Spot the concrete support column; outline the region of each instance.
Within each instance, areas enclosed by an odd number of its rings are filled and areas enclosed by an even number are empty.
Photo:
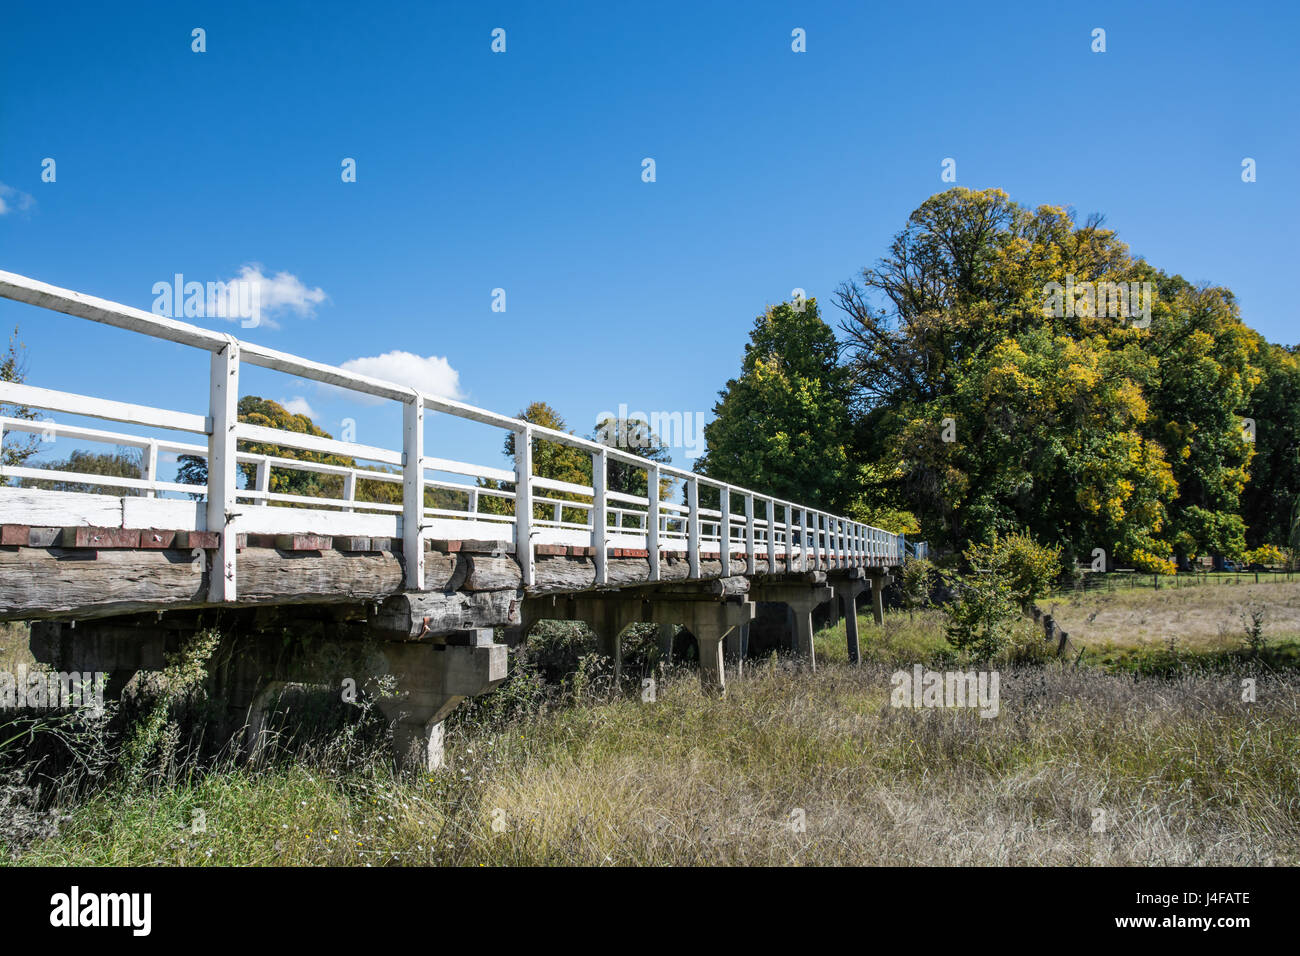
[[[673,643],[677,630],[677,626],[673,624],[659,624],[657,638],[661,664],[666,665],[671,663]]]
[[[857,568],[850,572],[851,577],[834,581],[833,586],[838,602],[842,607],[845,622],[847,650],[850,663],[856,664],[860,662],[860,650],[856,601],[857,596],[867,588],[867,582],[856,576],[861,573]]]
[[[815,670],[816,665],[813,638],[812,612],[815,607],[833,598],[834,588],[818,584],[766,584],[751,588],[751,595],[755,600],[784,603],[790,608],[793,616],[793,630],[795,654],[808,667]]]
[[[378,699],[380,708],[393,725],[395,753],[399,765],[431,770],[439,769],[444,763],[444,731],[442,722],[465,698],[485,692],[505,679],[507,672],[507,647],[493,642],[491,629],[477,629],[449,636],[447,644],[403,643],[384,643],[377,652],[372,667],[377,677],[390,676],[396,679],[395,693]]]
[[[611,595],[607,596],[578,596],[567,598],[557,598],[555,605],[555,614],[558,619],[580,621],[586,624],[595,633],[597,649],[612,661],[616,687],[622,679],[622,633],[632,624],[647,620],[643,601],[640,597],[630,598]]]
[[[891,581],[890,576],[882,571],[870,571],[870,578],[874,620],[877,625],[883,625],[884,621],[883,612],[883,590]]]
[[[694,635],[698,644],[701,686],[705,693],[720,696],[725,693],[724,642],[729,634],[752,620],[755,608],[752,601],[669,600],[653,601],[649,605],[651,619],[657,624],[680,623]]]

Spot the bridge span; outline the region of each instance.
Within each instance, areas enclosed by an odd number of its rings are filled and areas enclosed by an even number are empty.
[[[786,604],[790,647],[813,668],[812,609],[837,601],[846,618],[850,660],[858,660],[856,598],[868,588],[880,621],[883,587],[909,547],[902,537],[841,516],[648,460],[633,452],[271,349],[225,334],[0,271],[0,297],[207,352],[207,407],[176,410],[10,382],[0,383],[0,404],[46,413],[0,417],[0,441],[36,435],[140,449],[139,474],[115,476],[6,463],[0,466],[0,620],[32,621],[31,648],[37,659],[65,670],[109,672],[112,689],[140,670],[159,669],[189,635],[215,626],[226,636],[213,691],[248,728],[249,746],[256,748],[266,708],[284,682],[369,686],[394,727],[399,756],[435,768],[442,760],[442,721],[460,702],[505,680],[507,647],[540,619],[583,620],[619,670],[622,634],[631,623],[657,623],[664,640],[680,625],[695,639],[704,687],[722,694],[727,667],[741,667],[757,603]],[[402,447],[373,446],[239,421],[240,371],[254,365],[336,387],[401,409]],[[511,470],[438,456],[452,450],[426,446],[426,417],[439,413],[514,435],[515,461]],[[578,484],[535,474],[534,455],[548,443],[578,448],[592,456],[592,484]],[[276,491],[272,476],[305,472],[333,479],[334,496]],[[205,463],[205,482],[187,483],[160,470],[160,462],[178,455]],[[611,463],[644,473],[646,494],[631,494],[610,486]],[[291,457],[304,452],[346,460],[341,466]],[[669,501],[665,490],[682,485],[684,501]]]

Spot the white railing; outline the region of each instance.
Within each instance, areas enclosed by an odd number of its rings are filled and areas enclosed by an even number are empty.
[[[210,352],[209,403],[206,415],[172,411],[11,383],[0,383],[0,403],[204,436],[207,444],[188,443],[44,421],[0,417],[0,442],[6,430],[104,443],[141,449],[140,477],[117,477],[16,466],[0,467],[0,478],[121,488],[152,500],[169,493],[204,502],[191,530],[220,531],[217,561],[222,572],[212,574],[211,601],[231,601],[237,596],[237,532],[267,526],[267,506],[304,505],[311,511],[274,510],[275,528],[294,520],[314,525],[297,530],[328,533],[350,515],[401,539],[408,588],[423,589],[426,538],[490,532],[511,544],[527,585],[533,584],[536,549],[543,544],[591,547],[599,586],[607,583],[610,551],[628,550],[647,554],[650,581],[661,580],[663,554],[679,553],[687,559],[690,578],[700,578],[702,560],[719,560],[722,574],[755,573],[759,559],[774,571],[782,561],[787,571],[898,564],[904,546],[900,535],[642,458],[632,452],[235,339],[227,335],[0,271],[0,296]],[[399,450],[241,423],[237,417],[240,368],[247,363],[402,404],[404,442]],[[515,434],[514,471],[428,456],[425,449],[424,418],[426,409],[502,429]],[[558,481],[532,474],[533,445],[542,440],[585,450],[592,458],[592,485]],[[342,480],[338,498],[270,490],[274,471],[316,474]],[[159,480],[159,453],[193,456],[207,462],[205,485]],[[241,441],[376,463],[377,468],[321,463],[238,450]],[[607,487],[611,459],[646,472],[647,494],[633,496]],[[390,501],[366,500],[357,494],[359,481],[402,485]],[[430,507],[425,501],[427,489],[465,495],[466,508]],[[661,500],[661,481],[681,481],[686,491],[684,504]],[[430,478],[429,471],[514,487],[473,485]],[[250,465],[253,478],[248,487],[238,488],[238,474]],[[702,488],[717,498],[717,508],[700,506]],[[498,502],[496,509],[481,507],[486,499]]]

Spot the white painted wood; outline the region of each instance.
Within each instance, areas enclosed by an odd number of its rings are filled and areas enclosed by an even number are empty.
[[[700,577],[700,523],[698,487],[698,480],[693,476],[688,479],[686,483],[688,515],[687,546],[689,577],[693,579]]]
[[[116,528],[122,526],[122,499],[112,496],[0,486],[0,523],[66,527],[87,526]]]
[[[525,424],[515,432],[515,520],[516,557],[521,569],[521,579],[526,587],[535,584],[534,549],[532,533],[533,511],[532,488],[532,426]],[[557,521],[559,516],[557,508]]]
[[[12,273],[0,271],[0,296],[70,315],[216,352],[225,347],[227,340],[222,334],[109,301],[54,286]]]
[[[248,441],[371,461],[389,465],[403,465],[403,454],[397,451],[294,432],[239,422],[237,430],[239,439]]]
[[[746,555],[746,573],[752,575],[756,573],[756,559],[757,549],[755,515],[755,500],[753,494],[746,492],[744,500]]]
[[[444,472],[513,483],[515,477],[513,471],[485,466],[480,466],[442,458],[426,457],[423,466],[426,470]]]
[[[592,496],[594,492],[593,487],[537,476],[532,476],[532,488],[588,496]]]
[[[151,484],[157,480],[158,448],[158,441],[150,441],[145,451],[144,460],[144,479]],[[155,489],[151,488],[146,493],[146,497],[156,497]]]
[[[598,585],[608,584],[607,550],[608,523],[607,480],[607,450],[603,445],[600,450],[592,454],[594,508],[591,513],[592,523],[591,547],[595,549],[595,580]]]
[[[34,434],[48,433],[60,438],[70,438],[145,449],[153,443],[162,451],[206,457],[208,446],[173,441],[159,438],[145,438],[137,435],[71,425],[49,420],[30,420],[0,417],[0,430],[4,429]]]
[[[701,536],[718,542],[726,573],[732,570],[732,493],[744,495],[746,570],[753,570],[760,546],[765,546],[773,567],[778,536],[783,536],[789,567],[815,565],[823,553],[847,562],[892,563],[903,546],[901,537],[848,520],[807,509],[795,502],[768,498],[761,545],[752,492],[655,462],[653,492],[644,498],[584,486],[531,476],[531,440],[546,440],[591,452],[612,459],[646,469],[646,461],[633,453],[450,400],[412,394],[411,389],[249,343],[240,343],[230,336],[0,271],[0,296],[223,355],[223,368],[233,366],[233,397],[213,393],[208,417],[8,383],[0,384],[0,402],[210,436],[208,448],[168,440],[55,424],[56,434],[77,440],[106,441],[147,450],[145,476],[138,485],[118,485],[148,493],[194,493],[194,487],[157,482],[157,450],[208,457],[212,477],[203,517],[229,532],[235,523],[234,500],[309,502],[316,508],[331,507],[335,500],[269,494],[269,469],[278,468],[342,475],[345,488],[341,508],[372,512],[383,507],[356,501],[356,484],[361,479],[404,483],[403,517],[321,510],[333,522],[375,517],[413,531],[404,546],[414,539],[427,537],[429,517],[465,524],[458,511],[423,508],[424,490],[432,486],[467,492],[470,498],[467,516],[477,515],[480,493],[515,501],[514,534],[524,534],[524,560],[531,575],[532,545],[555,536],[568,537],[578,529],[630,548],[639,540],[652,552],[657,574],[660,550],[684,550],[693,561],[692,574],[698,577]],[[426,456],[411,457],[409,436],[404,434],[404,452],[241,424],[215,441],[210,434],[232,424],[240,361],[385,399],[432,410],[528,436],[522,482],[518,455],[515,471]],[[402,467],[401,475],[237,452],[234,442],[240,439]],[[173,502],[140,497],[83,496],[55,491],[67,501],[65,505],[40,504],[34,514],[59,514],[71,521],[104,518],[105,503],[87,504],[83,498],[106,498],[120,509],[141,507],[140,501]],[[555,506],[554,522],[533,522],[533,489],[603,499],[602,504],[535,499]],[[471,486],[426,480],[426,470],[515,483],[517,492],[476,490]],[[686,506],[658,500],[658,479],[684,480],[688,499]],[[244,503],[240,513],[278,512],[272,524],[305,520],[308,509],[284,509]],[[235,463],[257,464],[258,486],[240,493],[232,488]],[[723,505],[717,511],[699,508],[699,483],[721,489]],[[0,431],[42,432],[49,424],[0,419]],[[105,476],[60,476],[42,471],[40,478],[111,484]],[[565,507],[592,514],[590,525],[561,521]],[[222,575],[220,588],[235,593],[236,577]],[[776,507],[785,508],[784,530],[776,517]],[[799,536],[794,533],[794,511],[800,511]],[[482,516],[485,527],[500,526],[491,516]],[[331,533],[331,528],[312,528],[317,533]],[[611,516],[616,527],[603,524]]]
[[[727,577],[731,576],[731,513],[730,488],[725,486],[720,489],[719,528],[719,547],[722,577]]]
[[[775,543],[776,535],[775,500],[770,498],[766,500],[767,520],[767,541],[768,567],[769,573],[775,573],[776,567],[776,552]]]
[[[207,421],[204,416],[79,395],[11,382],[0,382],[0,403],[19,405],[50,411],[103,419],[138,425],[203,434],[207,433]]]
[[[661,579],[660,555],[661,548],[660,537],[660,474],[657,462],[646,465],[647,473],[647,524],[646,547],[648,553],[650,580],[657,581]]]
[[[403,407],[403,548],[407,589],[424,590],[425,564],[423,529],[424,517],[424,422],[425,406],[422,394],[412,391],[407,397]]]
[[[151,481],[145,479],[91,474],[59,470],[30,468],[23,466],[0,466],[0,477],[99,485],[106,487],[138,490],[147,493],[154,491],[165,491],[184,494],[205,492],[204,486]]]
[[[237,535],[238,521],[236,510],[237,470],[236,450],[240,352],[239,343],[232,337],[227,339],[225,347],[212,353],[210,363],[210,386],[209,415],[212,425],[208,446],[208,478],[206,520],[207,530],[220,532],[220,539],[211,574],[209,599],[214,602],[233,602],[237,596]]]
[[[131,529],[152,529],[183,531],[206,531],[206,503],[201,501],[159,498],[126,497],[112,500],[120,502],[121,521],[118,526]]]

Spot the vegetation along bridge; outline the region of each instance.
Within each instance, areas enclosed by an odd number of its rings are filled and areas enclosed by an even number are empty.
[[[843,602],[851,660],[858,660],[855,598],[870,586],[878,620],[888,569],[901,563],[906,544],[901,537],[836,515],[708,479],[611,446],[270,349],[217,332],[0,271],[0,296],[210,353],[208,407],[173,410],[10,382],[0,383],[0,403],[47,415],[0,417],[0,438],[9,433],[39,434],[140,449],[142,468],[133,478],[7,464],[0,473],[0,620],[33,621],[31,643],[36,658],[64,670],[109,672],[111,689],[139,670],[160,669],[168,654],[199,630],[218,626],[233,644],[214,686],[235,717],[247,718],[254,747],[268,703],[286,681],[384,688],[378,703],[394,725],[399,757],[437,767],[442,757],[442,721],[465,697],[485,692],[505,678],[507,644],[494,641],[495,627],[515,642],[539,619],[587,622],[618,670],[621,634],[631,623],[657,623],[663,635],[682,625],[696,639],[704,687],[722,693],[726,658],[740,666],[757,601],[789,605],[786,640],[813,667],[812,609],[830,599]],[[249,424],[236,415],[242,366],[269,368],[402,407],[402,447],[380,447]],[[515,468],[507,470],[429,455],[424,426],[429,413],[440,413],[514,434]],[[533,456],[544,442],[590,452],[593,465],[590,487],[534,475]],[[341,498],[271,491],[273,471],[332,474]],[[206,463],[206,484],[159,478],[159,455],[191,456]],[[644,470],[647,494],[630,496],[607,487],[610,464]],[[383,502],[358,495],[358,482],[394,486]],[[302,452],[348,459],[345,467],[291,457]],[[112,430],[69,424],[68,417],[118,423]],[[670,481],[684,484],[684,503],[665,500]]]

